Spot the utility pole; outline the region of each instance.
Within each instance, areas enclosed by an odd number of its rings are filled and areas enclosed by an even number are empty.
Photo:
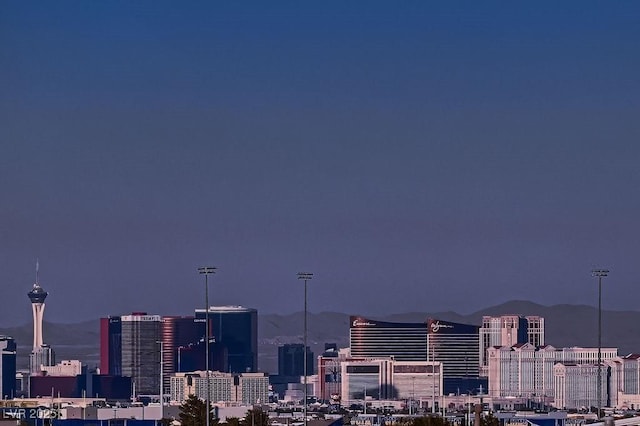
[[[601,367],[602,362],[601,345],[601,333],[602,323],[601,325],[602,309],[601,305],[602,297],[602,278],[608,276],[609,270],[601,269],[596,269],[592,271],[592,275],[598,278],[598,342],[597,379],[597,414],[598,420],[601,416],[602,400],[602,384]]]
[[[208,277],[210,274],[214,274],[217,268],[213,267],[199,267],[198,270],[199,274],[203,274],[205,277],[205,353],[206,361],[205,359],[206,377],[206,426],[210,426],[210,396],[209,351],[210,330],[209,329],[209,311],[208,288]]]
[[[304,356],[303,364],[304,374],[303,384],[304,388],[304,399],[303,406],[304,426],[307,426],[307,392],[308,394],[307,385],[307,356],[308,352],[307,345],[307,281],[313,279],[313,273],[305,272],[301,272],[297,274],[297,278],[304,281],[304,330],[303,334]]]

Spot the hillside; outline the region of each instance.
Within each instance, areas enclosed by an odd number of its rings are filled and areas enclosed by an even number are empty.
[[[597,347],[597,308],[581,305],[562,305],[546,306],[524,301],[512,301],[466,315],[450,312],[420,313],[416,312],[381,316],[368,316],[373,319],[396,322],[423,322],[428,316],[448,321],[479,325],[483,315],[500,315],[504,314],[537,315],[545,317],[546,333],[546,343],[559,347],[578,346]],[[44,323],[45,341],[54,347],[58,359],[79,359],[90,365],[97,365],[99,360],[99,320],[71,324]],[[285,343],[302,343],[303,312],[284,315],[259,315],[259,364],[262,371],[277,373],[277,347]],[[621,355],[640,351],[640,312],[630,311],[602,311],[602,347],[618,347]],[[309,313],[308,320],[308,342],[315,354],[322,353],[325,343],[336,343],[340,347],[348,347],[349,315],[335,312]],[[26,367],[31,346],[32,334],[31,323],[18,327],[0,328],[0,334],[12,336],[18,344],[19,355],[18,362],[20,368]]]

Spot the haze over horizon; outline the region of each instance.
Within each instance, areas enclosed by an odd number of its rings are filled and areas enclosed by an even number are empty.
[[[593,267],[612,270],[603,283],[603,310],[635,310],[640,242],[640,119],[640,3],[538,2],[534,4],[401,2],[286,2],[180,3],[145,0],[133,3],[63,1],[37,4],[9,1],[0,4],[0,240],[1,326],[24,324],[32,319],[27,293],[34,282],[36,258],[40,263],[40,283],[48,293],[45,321],[69,323],[133,311],[185,315],[204,305],[204,283],[197,266],[217,266],[209,285],[211,305],[244,305],[265,313],[302,311],[304,290],[295,273],[308,270],[316,275],[309,285],[309,310],[377,314],[451,311],[466,314],[511,300],[527,300],[544,305],[566,304],[597,305],[597,280],[590,275]]]

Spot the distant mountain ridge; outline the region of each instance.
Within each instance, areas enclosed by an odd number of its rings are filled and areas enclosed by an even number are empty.
[[[597,308],[591,306],[563,304],[548,306],[540,305],[532,302],[515,300],[491,307],[466,315],[459,314],[451,311],[430,313],[414,312],[378,316],[362,315],[367,318],[392,322],[423,322],[430,317],[459,323],[480,325],[483,315],[537,315],[545,318],[545,342],[556,347],[569,347],[574,346],[597,347]],[[90,365],[97,365],[99,361],[99,319],[72,324],[44,323],[45,342],[51,344],[57,355],[57,359],[78,359]],[[288,314],[259,314],[258,326],[259,348],[259,367],[264,371],[277,374],[277,347],[285,343],[301,343],[303,339],[303,312]],[[618,347],[621,355],[640,352],[640,312],[602,310],[602,347]],[[349,314],[330,312],[308,313],[308,342],[316,356],[323,351],[325,343],[335,343],[341,348],[349,345],[349,315],[361,315],[356,312]],[[32,324],[26,324],[18,327],[0,328],[0,333],[14,338],[18,345],[19,356],[18,363],[22,369],[27,365],[32,339]]]

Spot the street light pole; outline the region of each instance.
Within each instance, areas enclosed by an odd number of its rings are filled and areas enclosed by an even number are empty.
[[[164,391],[163,382],[164,378],[163,375],[164,359],[163,354],[164,346],[162,341],[156,341],[160,346],[160,375],[159,373],[160,378],[159,393],[160,391],[159,398],[160,405],[161,411],[161,418],[163,418],[163,404],[164,400],[163,399]]]
[[[413,415],[412,414],[412,410],[413,402],[415,398],[415,376],[412,376],[412,391],[411,398],[409,406],[409,416]]]
[[[307,392],[308,394],[307,385],[307,351],[308,353],[307,344],[307,281],[313,279],[313,273],[303,272],[297,273],[297,278],[304,281],[304,331],[303,335],[304,355],[303,363],[304,375],[303,383],[304,389],[303,413],[304,419],[304,426],[307,426]]]
[[[601,269],[597,269],[592,271],[592,275],[598,278],[598,349],[597,372],[598,375],[597,380],[597,404],[598,402],[597,411],[598,409],[597,416],[599,419],[602,405],[601,397],[602,391],[601,365],[602,361],[601,348],[601,318],[602,285],[602,278],[608,276],[609,270]]]
[[[213,267],[199,267],[198,270],[199,274],[203,274],[205,277],[205,349],[206,387],[207,394],[206,397],[206,426],[210,426],[210,398],[209,353],[209,310],[208,287],[208,277],[210,274],[214,274],[217,268]]]

